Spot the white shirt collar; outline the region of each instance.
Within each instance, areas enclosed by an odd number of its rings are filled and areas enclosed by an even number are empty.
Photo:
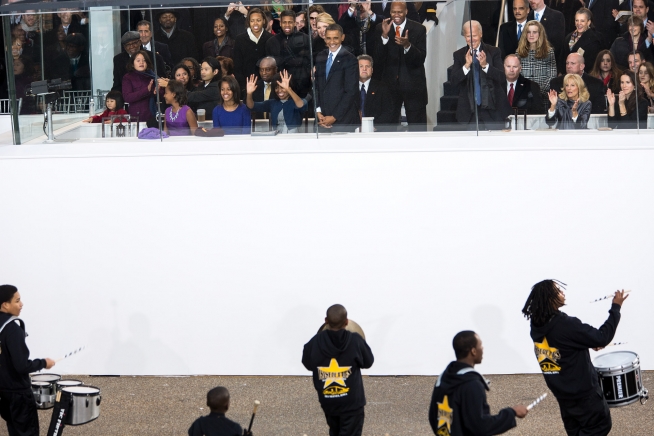
[[[526,18],[521,22],[517,22],[516,20],[517,25],[521,25],[520,24],[522,25],[523,32],[524,30],[525,25],[528,20]]]
[[[371,79],[366,80],[368,81],[363,82],[359,81],[359,91],[361,88],[360,84],[361,85],[363,85],[366,92],[368,91],[369,87],[369,86]]]
[[[513,85],[514,93],[517,87],[517,81],[518,79],[514,80],[516,81],[511,82],[507,80],[506,90],[507,94],[507,96],[510,90],[510,85],[513,84],[514,86]]]
[[[151,42],[148,42],[148,44],[142,46],[147,50],[150,51],[152,51],[151,46]]]
[[[545,11],[546,5],[545,5],[539,10],[534,10],[534,19],[536,16],[535,14],[538,13],[539,15],[539,21],[542,20],[544,9]]]
[[[342,48],[343,47],[341,44],[337,50],[333,52],[330,51],[328,52],[332,54],[332,59],[335,60],[335,59]]]
[[[402,35],[407,22],[406,17],[404,21],[404,22],[399,25],[400,31],[400,35]],[[397,27],[398,26],[394,24],[394,26],[393,30],[395,33],[395,27]]]

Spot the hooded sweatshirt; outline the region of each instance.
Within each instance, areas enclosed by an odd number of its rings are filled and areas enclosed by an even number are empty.
[[[362,337],[356,333],[342,329],[337,331],[325,330],[318,333],[304,346],[302,362],[307,370],[313,371],[313,381],[321,405],[326,415],[337,415],[355,411],[365,406],[366,402],[361,373],[361,368],[370,368],[374,362],[374,358],[370,348]]]
[[[598,329],[583,323],[577,318],[569,316],[563,312],[559,312],[555,315],[543,326],[537,327],[531,324],[531,337],[534,342],[534,350],[547,385],[557,399],[579,399],[599,390],[598,376],[589,356],[589,348],[603,347],[610,343],[613,338],[620,319],[620,305],[612,304],[608,318],[602,326]]]
[[[486,400],[486,392],[489,388],[484,378],[471,365],[453,360],[447,367],[436,383],[432,396],[429,413],[429,420],[435,435],[442,436],[487,436],[501,434],[516,426],[515,411],[511,408],[501,409],[498,415],[491,415],[489,406]]]
[[[26,334],[22,320],[19,325],[15,320],[8,323],[0,333],[0,391],[9,391],[14,392],[27,391],[31,391],[31,383],[29,374],[45,368],[46,364],[44,359],[29,360],[29,350],[25,342]],[[0,328],[13,316],[7,313],[0,312]]]

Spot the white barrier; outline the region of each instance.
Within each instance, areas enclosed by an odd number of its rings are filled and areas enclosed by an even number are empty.
[[[307,374],[300,362],[302,346],[316,332],[329,305],[342,302],[365,331],[377,361],[368,374],[438,374],[452,357],[451,338],[462,329],[476,329],[484,340],[485,358],[480,370],[486,373],[538,372],[527,324],[520,312],[532,284],[544,278],[557,278],[569,284],[567,312],[597,327],[606,318],[609,303],[587,303],[618,288],[632,289],[615,341],[628,342],[627,348],[640,354],[643,369],[654,369],[648,312],[654,303],[653,288],[654,205],[649,201],[654,180],[654,150],[642,145],[649,136],[615,132],[585,133],[578,132],[543,135],[514,132],[510,134],[403,135],[405,152],[398,152],[396,136],[334,135],[334,140],[317,140],[311,135],[286,136],[284,141],[248,137],[201,141],[104,142],[0,147],[0,282],[17,284],[22,294],[32,356],[56,357],[86,344],[86,350],[54,367],[57,373],[124,374]],[[616,146],[620,143],[636,144],[628,150]]]

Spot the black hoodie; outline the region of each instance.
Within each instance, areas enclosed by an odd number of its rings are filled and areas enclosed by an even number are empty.
[[[29,360],[29,350],[25,342],[26,334],[24,328],[24,323],[21,327],[16,321],[11,321],[0,333],[0,391],[9,391],[14,392],[27,391],[31,391],[31,383],[29,374],[45,368],[46,364],[44,359]],[[7,313],[0,312],[0,328],[13,316]]]
[[[366,402],[360,368],[370,368],[374,362],[374,358],[370,348],[362,337],[356,333],[342,329],[337,331],[329,330],[321,331],[312,338],[304,347],[302,361],[304,367],[313,372],[314,386],[318,394],[320,403],[326,415],[338,415],[357,410],[365,406]]]
[[[447,367],[436,383],[432,396],[429,413],[429,420],[435,435],[442,436],[489,436],[503,433],[516,426],[515,411],[511,408],[501,409],[498,415],[491,415],[489,406],[486,400],[486,391],[490,389],[483,377],[470,365],[453,360]]]
[[[599,389],[597,372],[591,362],[589,348],[603,347],[609,344],[613,338],[620,319],[620,305],[612,304],[608,318],[602,326],[598,329],[583,323],[577,318],[569,316],[563,312],[559,312],[550,319],[544,326],[538,327],[531,325],[531,337],[534,342],[534,350],[545,379],[547,385],[557,399],[576,399],[584,397]]]

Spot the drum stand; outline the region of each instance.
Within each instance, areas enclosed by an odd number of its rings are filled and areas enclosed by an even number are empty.
[[[49,428],[46,436],[60,436],[62,433],[65,426],[66,417],[71,410],[72,402],[72,395],[62,391],[57,392],[57,393]]]

